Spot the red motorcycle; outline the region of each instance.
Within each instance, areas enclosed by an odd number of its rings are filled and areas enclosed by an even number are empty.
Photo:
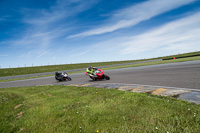
[[[104,74],[103,70],[95,68],[94,69],[93,67],[94,71],[93,73],[95,74],[89,74],[90,78],[96,81],[98,79],[103,79],[110,80],[110,77],[109,76]],[[87,73],[86,71],[86,75],[89,75]]]

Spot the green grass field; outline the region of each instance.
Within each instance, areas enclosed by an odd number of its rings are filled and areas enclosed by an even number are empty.
[[[6,88],[0,89],[0,133],[17,132],[39,132],[43,133],[52,132],[54,133],[59,132],[70,133],[74,132],[79,133],[93,133],[97,132],[106,133],[142,133],[146,132],[171,133],[200,133],[200,106],[184,101],[180,101],[169,97],[155,96],[148,94],[144,94],[122,91],[111,89],[87,87],[54,86],[37,86],[33,87]]]
[[[200,52],[191,52],[193,53],[188,53],[176,55],[166,56],[167,57],[162,57],[147,59],[135,60],[121,61],[109,62],[91,63],[72,64],[60,65],[41,66],[37,67],[32,67],[16,68],[0,69],[0,77],[9,76],[19,75],[30,74],[39,73],[48,72],[52,72],[66,70],[78,69],[82,68],[86,68],[89,66],[87,65],[98,66],[103,66],[110,65],[121,64],[125,63],[136,62],[150,60],[159,59],[163,59],[175,57],[180,57],[187,56],[196,55],[200,54]],[[189,57],[192,58],[194,57]]]

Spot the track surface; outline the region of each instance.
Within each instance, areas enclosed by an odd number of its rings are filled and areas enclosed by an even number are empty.
[[[52,84],[50,85],[68,84],[72,84],[83,83],[87,84],[98,83],[118,83],[135,84],[146,85],[165,86],[170,87],[187,88],[196,89],[200,90],[200,60],[196,61],[193,61],[177,63],[164,64],[148,66],[137,67],[118,69],[103,71],[112,78],[111,79],[111,80],[92,81],[90,78],[85,75],[85,73],[73,74],[69,75],[72,79],[72,81],[61,82],[57,82],[53,76],[49,77],[33,79],[16,81],[6,82],[4,82],[0,83],[0,88],[10,87],[29,86],[41,85],[45,85]]]

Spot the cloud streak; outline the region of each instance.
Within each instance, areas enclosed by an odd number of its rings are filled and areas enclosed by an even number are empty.
[[[87,3],[80,0],[67,0],[69,1],[63,0],[57,0],[57,1],[54,6],[50,7],[50,9],[49,10],[45,10],[41,9],[40,10],[28,9],[24,9],[21,11],[26,13],[24,15],[26,16],[24,20],[22,21],[25,23],[35,25],[40,25],[49,24],[57,22],[61,20],[77,14],[86,10],[90,8],[93,4],[97,3],[97,0],[96,2],[89,0]],[[34,16],[33,14],[34,11]]]
[[[21,38],[6,42],[15,46],[22,45],[24,45],[30,52],[30,47],[32,52],[27,55],[31,56],[33,55],[37,58],[39,58],[47,54],[48,54],[50,45],[54,45],[53,42],[59,38],[63,36],[68,32],[69,32],[71,27],[69,27],[67,22],[69,17],[73,16],[90,8],[94,4],[98,2],[98,1],[93,2],[95,1],[89,0],[88,2],[84,2],[80,0],[57,0],[55,4],[47,9],[33,9],[23,8],[21,11],[23,15],[23,17],[22,22],[28,24],[26,30],[20,33],[17,38]],[[21,56],[19,57],[24,57],[24,54]]]
[[[187,52],[198,50],[200,49],[200,46],[198,45],[200,41],[200,12],[199,12],[192,15],[175,21],[167,24],[158,28],[143,34],[136,36],[130,38],[130,40],[123,43],[123,47],[125,47],[122,51],[121,49],[121,54],[138,54],[152,51],[156,52],[160,54],[165,53],[177,53],[178,51]]]
[[[7,57],[8,55],[1,54],[0,57]]]
[[[141,22],[142,21],[144,21],[168,11],[172,10],[195,1],[195,0],[151,0],[146,2],[145,2],[134,5],[127,8],[116,11],[106,23],[98,28],[87,31],[77,34],[69,36],[68,38],[80,37],[96,35],[112,32],[120,29],[130,27],[135,25]]]
[[[200,12],[196,12],[198,13],[190,14],[191,15],[185,17],[155,28],[149,31],[139,35],[133,36],[126,36],[121,35],[118,37],[113,38],[109,40],[98,43],[92,47],[94,48],[94,49],[99,47],[103,48],[105,53],[110,53],[117,58],[129,58],[133,59],[142,58],[149,58],[174,54],[191,52],[200,50],[200,44],[199,46],[200,38]]]

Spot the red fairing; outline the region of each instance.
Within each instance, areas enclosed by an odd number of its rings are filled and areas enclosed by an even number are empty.
[[[96,73],[97,77],[98,75],[97,79],[102,79],[102,77],[104,74],[103,70],[99,69],[98,70],[102,73]]]

